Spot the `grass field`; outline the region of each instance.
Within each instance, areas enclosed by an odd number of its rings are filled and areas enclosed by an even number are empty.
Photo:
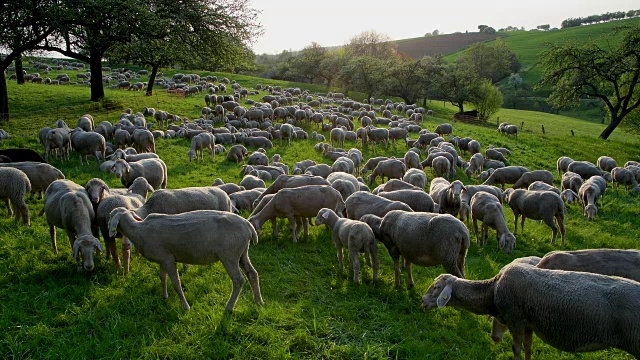
[[[379,244],[380,281],[373,284],[371,268],[363,266],[364,280],[359,286],[351,282],[350,270],[339,272],[329,232],[323,227],[311,227],[309,237],[294,245],[286,221],[279,221],[280,238],[273,238],[269,224],[261,231],[259,244],[250,247],[250,257],[260,276],[264,307],[254,304],[249,286],[245,286],[232,316],[224,315],[224,307],[232,285],[221,264],[193,266],[180,276],[192,310],[184,312],[174,291],[169,288],[169,300],[161,299],[157,267],[133,251],[131,273],[114,270],[113,264],[99,256],[93,273],[78,272],[63,234],[59,238],[60,255],[53,255],[45,218],[37,216],[43,205],[42,199],[28,203],[33,223],[29,228],[7,218],[1,209],[0,235],[0,358],[118,359],[122,358],[357,359],[441,359],[445,358],[504,359],[512,358],[510,335],[497,345],[489,337],[490,323],[487,318],[450,308],[425,312],[420,306],[420,298],[443,267],[414,267],[415,289],[407,289],[404,283],[399,290],[393,287],[393,265],[385,247]],[[502,110],[497,114],[500,122],[525,123],[518,140],[501,136],[489,128],[453,123],[455,135],[474,137],[485,147],[490,144],[511,149],[510,163],[555,172],[555,161],[561,155],[594,162],[600,154],[612,156],[621,164],[628,160],[638,160],[639,138],[616,130],[607,142],[597,138],[603,126],[577,119],[533,112]],[[159,91],[151,98],[135,92],[105,90],[108,101],[90,105],[88,87],[77,85],[59,87],[31,84],[20,85],[9,83],[11,122],[0,125],[13,136],[0,147],[29,147],[40,151],[35,132],[61,118],[73,125],[82,114],[91,113],[98,122],[105,120],[115,122],[126,107],[139,112],[144,105],[196,119],[204,103],[201,96],[178,98]],[[576,205],[568,207],[566,247],[550,246],[551,229],[529,220],[512,255],[498,251],[492,230],[486,248],[477,247],[473,236],[467,259],[466,274],[468,279],[487,279],[516,257],[540,255],[555,249],[614,248],[636,248],[640,232],[639,199],[621,190],[608,189],[605,204],[593,222],[588,222]],[[186,154],[190,142],[184,139],[158,140],[156,150],[168,166],[169,188],[210,185],[214,178],[238,182],[240,166],[226,162],[223,155],[201,163],[189,163]],[[534,357],[538,359],[623,359],[632,357],[620,351],[608,350],[578,356],[558,351],[534,338]],[[81,168],[75,155],[69,163],[52,162],[69,178],[82,185],[95,176],[103,178],[112,187],[122,186],[115,177],[99,172],[95,163]],[[295,141],[289,146],[276,143],[267,155],[281,154],[288,165],[305,158],[330,163],[314,152],[310,141]],[[454,107],[431,102],[437,117],[427,119],[422,126],[432,130],[439,123],[450,122]],[[381,154],[402,156],[407,149],[398,143],[387,150],[364,149],[365,158]],[[238,81],[246,87],[277,82],[218,73]],[[513,215],[508,207],[504,208],[508,226],[513,229]],[[468,184],[480,183],[459,172],[457,178]],[[546,127],[546,135],[541,134],[541,124]]]

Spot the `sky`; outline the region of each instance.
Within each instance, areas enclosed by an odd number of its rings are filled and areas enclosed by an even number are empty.
[[[259,16],[259,20],[263,27],[264,34],[256,40],[252,47],[256,54],[277,54],[285,50],[300,50],[315,41],[323,46],[343,45],[352,37],[370,29],[385,34],[395,40],[424,36],[436,29],[445,34],[457,32],[476,31],[478,25],[485,24],[497,29],[509,26],[524,26],[527,30],[546,23],[559,28],[561,22],[566,19],[610,12],[640,9],[640,0],[541,0],[533,1],[511,0],[460,0],[456,1],[396,0],[387,1],[357,0],[250,0],[252,7],[263,12]]]

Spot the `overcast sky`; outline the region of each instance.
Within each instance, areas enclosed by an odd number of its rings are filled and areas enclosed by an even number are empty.
[[[372,30],[389,35],[394,40],[421,36],[436,29],[447,34],[455,32],[476,31],[479,24],[486,24],[497,29],[509,26],[523,27],[530,29],[542,24],[549,24],[553,27],[559,27],[563,20],[572,17],[581,17],[608,12],[623,11],[640,8],[640,0],[541,0],[533,1],[511,0],[460,0],[456,1],[394,0],[388,1],[352,0],[251,0],[252,6],[263,12],[258,16],[265,33],[253,44],[253,49],[256,54],[276,54],[286,50],[300,50],[314,41],[324,46],[344,45],[351,37],[367,30]]]

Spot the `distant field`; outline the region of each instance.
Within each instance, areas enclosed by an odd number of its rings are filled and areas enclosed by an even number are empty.
[[[445,55],[457,52],[475,43],[494,40],[500,35],[496,34],[488,34],[476,32],[470,33],[459,33],[399,40],[395,42],[400,52],[416,59],[422,58],[424,56],[432,56],[440,54]]]
[[[3,206],[0,215],[0,358],[119,359],[231,359],[512,359],[510,335],[496,345],[489,336],[491,325],[487,318],[451,308],[427,311],[420,308],[420,299],[436,276],[444,272],[441,266],[426,268],[414,266],[415,289],[406,289],[404,271],[400,290],[393,286],[393,264],[385,247],[379,243],[380,281],[373,284],[371,269],[362,263],[363,282],[357,286],[351,282],[351,269],[339,270],[329,231],[323,227],[310,227],[310,235],[295,245],[286,221],[279,220],[280,236],[274,239],[269,223],[261,230],[259,244],[250,246],[250,259],[259,273],[264,306],[256,306],[246,283],[232,316],[224,316],[223,310],[232,285],[221,264],[194,266],[180,275],[191,310],[184,313],[173,289],[169,288],[169,300],[161,299],[157,265],[144,259],[134,248],[130,273],[125,275],[99,255],[93,274],[78,273],[64,231],[58,230],[59,255],[52,253],[46,219],[37,215],[44,205],[42,199],[28,202],[32,223],[29,228],[7,218]],[[567,117],[527,111],[501,110],[490,122],[525,123],[518,139],[502,136],[492,128],[456,123],[450,119],[456,107],[440,102],[428,102],[436,117],[427,117],[421,125],[431,130],[440,123],[452,122],[455,135],[477,139],[484,149],[490,144],[511,149],[510,164],[555,171],[555,160],[562,155],[595,162],[599,155],[611,155],[621,164],[628,160],[638,160],[639,137],[615,131],[607,142],[597,138],[604,125]],[[199,117],[204,102],[201,95],[179,98],[160,90],[150,98],[139,92],[105,89],[107,101],[91,104],[87,85],[52,86],[8,83],[12,113],[11,121],[0,125],[13,136],[0,147],[29,147],[43,153],[36,139],[36,131],[60,118],[73,126],[81,115],[91,113],[96,121],[116,122],[126,107],[139,112],[145,105],[193,119]],[[466,277],[473,280],[490,278],[515,258],[532,255],[540,256],[555,249],[614,248],[638,248],[637,240],[640,236],[639,198],[621,189],[608,189],[605,204],[593,222],[587,221],[578,205],[569,206],[565,221],[567,235],[565,247],[550,245],[551,229],[529,219],[512,255],[497,250],[494,230],[490,230],[487,247],[478,247],[471,229],[471,245],[467,256]],[[158,154],[167,163],[169,176],[168,187],[207,186],[217,177],[227,182],[239,182],[240,166],[219,155],[213,160],[189,163],[186,155],[190,142],[186,139],[159,139],[156,146]],[[81,167],[74,152],[68,162],[51,161],[69,178],[82,185],[95,176],[103,178],[112,189],[123,186],[113,175],[99,172],[96,162]],[[614,349],[576,355],[555,350],[534,336],[533,350],[535,359],[631,359],[630,355]],[[328,164],[332,163],[313,150],[314,141],[303,140],[281,145],[276,141],[266,155],[280,154],[288,165],[305,158]],[[259,83],[310,88],[306,85],[218,73],[251,89]],[[367,147],[361,150],[366,158],[380,155],[402,157],[406,149],[401,141],[387,149]],[[513,212],[505,206],[506,225],[513,230]],[[456,178],[467,184],[480,183],[458,171]],[[360,147],[356,142],[346,142],[344,148]],[[326,88],[314,87],[311,91],[326,92]],[[430,169],[426,169],[428,179],[434,178]]]

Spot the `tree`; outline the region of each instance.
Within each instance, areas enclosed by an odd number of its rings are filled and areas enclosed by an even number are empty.
[[[478,112],[479,118],[487,120],[490,116],[496,113],[503,105],[503,96],[499,89],[488,80],[483,80],[478,87],[476,92],[470,101]]]
[[[350,89],[363,92],[367,94],[367,99],[380,94],[383,87],[383,80],[386,76],[386,70],[385,62],[374,57],[365,56],[352,58],[348,64],[340,74],[340,80]]]
[[[326,53],[326,57],[321,61],[318,75],[325,80],[328,87],[331,87],[333,80],[338,77],[338,75],[343,67],[348,63],[348,59],[345,51],[341,48],[331,51]]]
[[[320,76],[321,63],[326,57],[327,50],[319,44],[313,41],[310,45],[305,47],[302,52],[302,55],[296,58],[294,64],[299,74],[307,79],[311,83]]]
[[[547,31],[550,29],[550,25],[549,24],[545,24],[543,25],[539,25],[538,24],[537,29]]]
[[[384,92],[386,95],[395,96],[402,98],[406,104],[413,104],[419,99],[425,99],[431,95],[434,84],[441,76],[443,68],[445,63],[441,56],[435,57],[424,57],[418,60],[412,60],[392,59],[387,61],[387,73],[384,84]]]
[[[483,43],[475,43],[469,49],[460,56],[459,61],[477,72],[480,77],[491,80],[494,83],[496,83],[510,74],[519,71],[520,65],[517,56],[504,41],[498,39],[490,45]]]
[[[474,70],[457,61],[455,63],[447,65],[443,73],[442,80],[440,83],[438,96],[443,99],[449,101],[452,105],[457,106],[460,112],[464,112],[464,103],[472,100],[477,92],[477,89],[480,82],[478,75]]]
[[[397,47],[390,37],[385,34],[372,31],[366,31],[351,38],[348,44],[345,46],[348,53],[353,57],[359,57],[364,56],[373,57],[379,59],[387,59],[398,55]]]
[[[610,123],[599,136],[606,140],[624,118],[640,106],[640,91],[638,84],[640,77],[640,28],[636,25],[617,29],[610,36],[620,35],[616,42],[610,39],[608,48],[601,47],[595,39],[581,44],[569,43],[562,45],[551,45],[541,55],[544,72],[539,87],[546,84],[552,86],[552,92],[548,100],[556,107],[563,107],[577,102],[581,97],[598,98],[604,102],[609,112]]]
[[[0,56],[0,121],[9,119],[9,107],[7,87],[5,72],[10,65],[16,60],[20,60],[21,55],[30,51],[54,31],[57,25],[58,2],[54,0],[12,0],[2,2],[0,14],[0,48],[5,55]]]

